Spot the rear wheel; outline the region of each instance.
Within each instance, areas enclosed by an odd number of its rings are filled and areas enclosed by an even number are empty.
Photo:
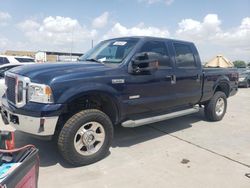
[[[225,94],[225,93],[219,91],[217,92],[216,92],[212,98],[205,106],[204,113],[205,111],[205,116],[206,116],[208,120],[213,121],[219,121],[224,117],[227,107],[227,98]]]
[[[111,121],[108,116],[99,110],[93,109],[88,110],[84,110],[77,113],[70,118],[64,125],[59,135],[58,140],[58,148],[65,160],[75,166],[87,165],[95,162],[104,158],[107,154],[109,150],[113,136],[113,126]]]

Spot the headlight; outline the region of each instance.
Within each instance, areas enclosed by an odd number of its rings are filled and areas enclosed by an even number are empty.
[[[40,84],[30,83],[28,89],[28,101],[30,101],[40,103],[52,103],[54,102],[51,88],[49,86],[42,84]]]

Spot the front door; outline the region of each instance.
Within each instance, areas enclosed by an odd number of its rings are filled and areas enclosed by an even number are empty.
[[[126,99],[127,106],[127,110],[128,114],[142,113],[147,112],[155,112],[165,110],[173,106],[175,102],[175,98],[174,85],[171,81],[173,74],[173,64],[171,61],[166,44],[164,40],[150,40],[144,42],[138,52],[138,53],[147,52],[153,52],[158,54],[159,56],[158,60],[159,64],[159,69],[151,74],[139,75],[135,75],[131,74],[126,81],[126,91],[127,95],[125,95]]]

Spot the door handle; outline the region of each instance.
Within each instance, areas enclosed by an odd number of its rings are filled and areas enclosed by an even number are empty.
[[[174,75],[168,75],[165,77],[171,80],[171,84],[176,84],[176,76]]]

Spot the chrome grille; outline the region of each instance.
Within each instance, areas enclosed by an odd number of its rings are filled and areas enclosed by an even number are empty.
[[[6,72],[5,77],[5,82],[7,87],[6,94],[7,101],[13,104],[17,107],[19,108],[25,105],[27,101],[26,99],[27,93],[27,88],[30,82],[30,78],[26,77],[9,72]]]
[[[14,104],[16,104],[16,95],[15,97],[16,90],[15,92],[16,88],[16,79],[17,78],[13,77],[6,76],[5,78],[5,82],[7,87],[6,96],[8,100]]]

